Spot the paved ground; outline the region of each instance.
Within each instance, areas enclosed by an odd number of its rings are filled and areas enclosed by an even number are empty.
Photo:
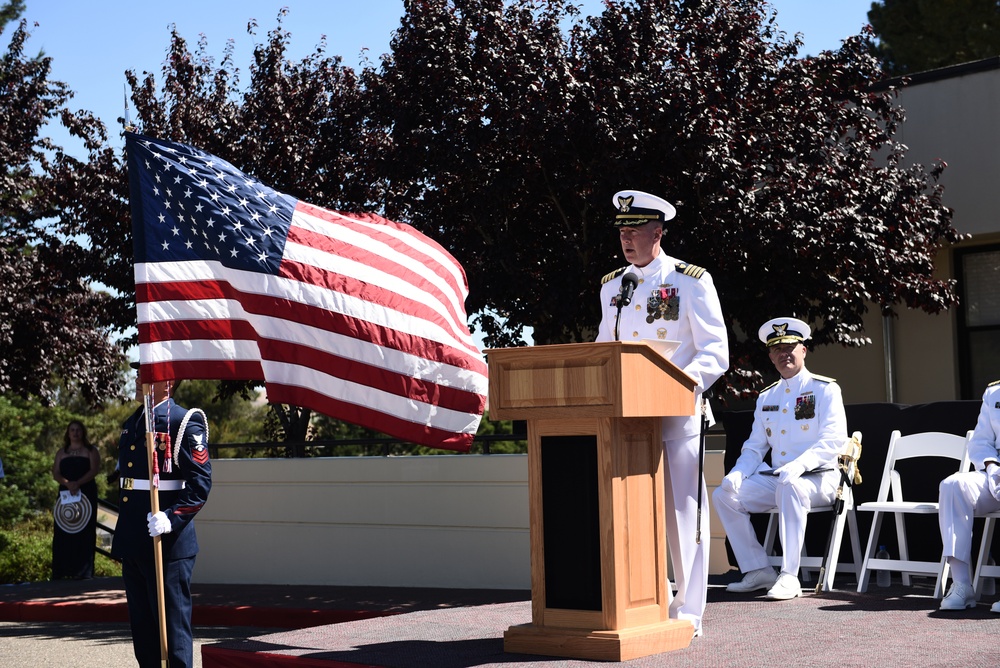
[[[294,628],[319,626],[383,615],[395,615],[413,611],[528,600],[531,592],[486,590],[436,590],[403,588],[193,584],[195,635],[195,668],[202,668],[201,646],[245,639]],[[92,668],[96,666],[134,666],[122,581],[118,578],[99,578],[91,580],[30,583],[0,586],[0,668]]]
[[[103,666],[119,668],[136,665],[133,656],[128,624],[100,622],[0,622],[0,666],[7,668],[93,668]],[[249,637],[261,633],[262,629],[245,627],[196,627],[194,668],[202,668],[201,645]]]
[[[530,622],[529,592],[290,586],[194,585],[197,666],[202,666],[201,648],[246,652],[248,666],[256,653],[281,654],[339,666],[358,664],[388,668],[483,668],[515,665],[521,668],[573,668],[603,665],[590,662],[504,654],[501,635],[510,625]],[[1000,634],[1000,616],[988,612],[994,597],[986,598],[972,610],[942,614],[927,579],[905,588],[896,580],[892,587],[857,595],[849,582],[839,582],[837,591],[777,603],[755,596],[727,594],[724,587],[729,578],[713,578],[705,620],[706,634],[686,649],[621,663],[629,668],[722,666],[753,668],[783,663],[812,667],[994,665],[996,639]],[[127,625],[115,619],[125,604],[120,579],[0,587],[0,667],[26,667],[133,666]],[[222,621],[227,617],[254,623],[234,624]]]

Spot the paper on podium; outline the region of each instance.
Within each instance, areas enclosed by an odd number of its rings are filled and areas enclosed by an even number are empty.
[[[642,339],[641,341],[651,347],[663,357],[668,360],[670,360],[673,354],[680,345],[681,341],[667,340]]]

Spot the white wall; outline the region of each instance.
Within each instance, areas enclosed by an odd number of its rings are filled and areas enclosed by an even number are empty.
[[[379,457],[213,460],[213,492],[197,519],[200,548],[194,579],[203,583],[241,583],[509,589],[530,589],[527,470],[526,455],[443,455],[422,457]],[[712,517],[713,570],[728,570],[720,524]],[[722,475],[722,452],[708,455],[705,470],[710,486],[717,485]]]

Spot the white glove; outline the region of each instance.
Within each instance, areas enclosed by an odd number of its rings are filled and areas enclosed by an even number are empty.
[[[155,514],[148,513],[147,518],[149,534],[154,537],[163,534],[170,533],[172,529],[170,521],[167,517],[164,512],[160,511]]]
[[[991,462],[986,467],[986,472],[988,487],[991,494],[995,499],[1000,500],[1000,466],[993,462]]]
[[[792,461],[774,470],[779,476],[779,482],[782,484],[790,484],[799,478],[805,471],[805,466],[795,461]]]
[[[720,487],[729,491],[733,494],[738,494],[744,478],[743,474],[739,471],[734,470],[727,474],[720,483]]]

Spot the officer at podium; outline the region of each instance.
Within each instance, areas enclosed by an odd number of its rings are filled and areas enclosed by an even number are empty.
[[[680,342],[670,360],[696,381],[696,406],[701,406],[701,395],[727,370],[729,362],[728,338],[717,293],[711,276],[705,269],[668,256],[661,247],[665,223],[676,216],[675,208],[662,198],[637,190],[622,190],[612,197],[623,255],[630,264],[604,276],[600,293],[603,311],[597,342],[617,341],[666,340]],[[692,622],[696,637],[702,635],[701,621],[706,604],[709,563],[709,540],[696,541],[698,535],[710,536],[705,480],[699,478],[701,414],[688,417],[664,417],[662,422],[665,474],[666,535],[677,589],[670,606],[670,617]],[[704,506],[699,527],[699,503]]]

